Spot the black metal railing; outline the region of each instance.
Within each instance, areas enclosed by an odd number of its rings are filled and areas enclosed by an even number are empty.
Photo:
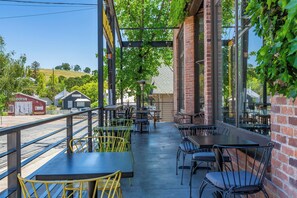
[[[7,167],[0,174],[0,183],[6,179],[7,183],[7,188],[3,188],[0,193],[0,197],[21,197],[21,192],[20,187],[18,183],[17,176],[18,173],[21,173],[22,168],[46,153],[64,143],[63,148],[61,152],[71,152],[68,146],[70,141],[75,135],[85,136],[87,135],[92,136],[92,125],[99,122],[97,113],[99,108],[95,108],[88,110],[54,117],[18,125],[4,128],[0,129],[0,138],[6,136],[7,136],[7,151],[0,153],[0,159],[7,157],[7,160],[2,160],[2,166]],[[31,140],[27,142],[22,143],[21,137],[22,133],[25,129],[31,129],[34,127],[63,120],[66,118],[66,126],[49,132],[48,134],[42,135]],[[48,138],[53,137],[58,134],[66,132],[64,137],[52,143],[49,143],[46,147],[41,150],[36,152],[22,160],[22,155],[24,155],[21,150],[27,147],[40,142]],[[80,120],[75,122],[74,123],[74,118],[77,118],[79,116]],[[30,178],[34,176],[34,173],[28,176]],[[74,126],[79,127],[74,130]],[[0,164],[1,167],[1,161]]]

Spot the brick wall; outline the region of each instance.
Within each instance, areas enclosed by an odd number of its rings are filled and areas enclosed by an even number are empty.
[[[271,115],[271,124],[272,122],[271,131],[271,140],[275,142],[275,147],[272,154],[272,159],[271,180],[273,184],[267,182],[267,188],[269,189],[271,197],[286,197],[293,198],[297,197],[297,99],[293,104],[293,101],[280,96],[275,96],[272,98]]]
[[[213,124],[213,87],[212,89],[213,84],[212,75],[213,71],[212,66],[212,44],[211,25],[212,27],[211,21],[212,17],[211,16],[211,1],[213,0],[204,0],[204,67],[205,65],[204,74],[204,91],[205,111],[205,124]]]
[[[194,112],[194,96],[195,92],[194,87],[194,67],[195,63],[194,62],[195,58],[194,49],[195,49],[194,42],[195,24],[194,16],[190,16],[185,19],[184,24],[184,113],[191,114],[195,113]]]

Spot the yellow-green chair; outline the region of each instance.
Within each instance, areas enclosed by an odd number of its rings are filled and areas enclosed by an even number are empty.
[[[96,178],[79,180],[47,181],[35,180],[31,180],[23,178],[18,173],[18,179],[21,187],[23,198],[35,198],[44,197],[51,198],[60,197],[64,198],[77,197],[81,198],[86,197],[93,197],[91,198],[99,197],[96,194],[100,195],[100,198],[122,198],[122,192],[120,187],[121,171],[114,172],[116,173]],[[95,184],[93,192],[88,192],[87,186],[89,182],[94,182]]]
[[[127,143],[125,139],[121,137],[109,136],[90,136],[92,137],[75,138],[71,140],[70,139],[69,145],[70,143],[70,150],[77,153],[82,152],[89,152],[88,142],[91,141],[92,143],[92,148],[91,152],[123,152],[127,150]]]

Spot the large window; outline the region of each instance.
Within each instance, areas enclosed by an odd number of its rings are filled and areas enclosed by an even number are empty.
[[[217,46],[221,46],[222,61],[218,61],[222,70],[221,86],[219,87],[222,99],[220,105],[222,109],[222,116],[219,117],[225,122],[263,135],[270,135],[270,101],[268,95],[269,91],[266,87],[266,83],[260,80],[260,76],[257,72],[257,63],[255,54],[260,49],[263,44],[263,40],[255,35],[254,28],[250,26],[250,22],[245,13],[247,2],[246,0],[235,0],[230,4],[230,0],[223,0],[216,4],[216,9],[217,11],[221,9],[221,14],[217,14],[216,21],[222,21],[222,28],[216,32],[221,32],[217,35],[221,45],[217,44]]]
[[[204,111],[204,21],[203,12],[196,14],[195,21],[195,41],[196,45],[195,46],[195,66],[194,70],[195,74],[195,112],[197,113],[203,111]]]
[[[184,109],[184,32],[183,28],[182,28],[179,33],[178,38],[178,110],[181,111]]]

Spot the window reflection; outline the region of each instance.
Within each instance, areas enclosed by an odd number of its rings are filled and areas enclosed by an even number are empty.
[[[235,1],[231,5],[229,0],[222,0],[221,3],[215,6],[222,8],[222,15],[217,16],[222,18],[222,34],[218,35],[222,42],[222,59],[221,63],[222,71],[222,83],[221,87],[222,103],[222,120],[227,123],[234,125],[237,123],[239,127],[258,133],[265,135],[270,135],[270,97],[267,96],[269,92],[266,87],[266,83],[261,81],[257,69],[256,52],[260,49],[263,44],[263,40],[255,35],[253,26],[251,28],[249,20],[245,15],[245,9],[248,1],[238,0],[238,10],[235,12]],[[236,32],[235,25],[236,13],[238,16],[238,46],[236,46]]]

